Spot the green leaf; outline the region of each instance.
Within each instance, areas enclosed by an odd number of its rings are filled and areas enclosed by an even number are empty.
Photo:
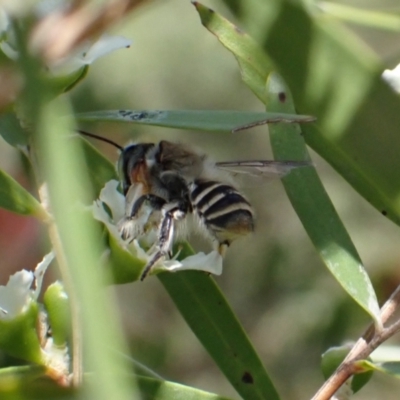
[[[296,170],[282,179],[291,202],[318,252],[331,272],[342,286],[374,319],[376,323],[380,325],[379,307],[374,290],[354,245],[323,187],[314,169],[309,166]],[[269,126],[270,138],[276,160],[300,160],[309,161],[310,159],[299,127],[294,124],[278,124]],[[264,99],[268,106],[269,111],[283,113],[295,113],[295,108],[285,87],[280,83],[278,78],[270,78],[266,89],[262,89],[266,95]],[[247,52],[246,40],[237,35],[235,46],[227,47],[222,40],[222,44],[231,51],[240,51],[243,57],[251,60],[252,54]],[[218,38],[229,35],[222,30],[235,30],[234,25],[220,24],[218,32],[213,32],[213,24],[205,24],[206,28],[212,31]],[[209,9],[208,14],[212,14],[213,20],[222,20],[223,18]],[[267,81],[266,74],[263,82]],[[257,84],[254,80],[253,85]]]
[[[59,98],[43,106],[37,118],[40,149],[42,156],[40,165],[47,179],[54,218],[60,233],[59,241],[65,254],[68,271],[74,283],[68,289],[74,291],[80,307],[83,333],[85,338],[85,364],[93,373],[93,381],[88,381],[88,398],[125,400],[137,397],[134,387],[135,382],[127,379],[128,364],[116,354],[125,352],[118,322],[115,317],[114,305],[111,298],[104,298],[104,282],[108,280],[108,271],[99,267],[101,255],[101,238],[91,215],[86,212],[80,212],[78,204],[87,203],[89,181],[82,149],[77,141],[71,140],[70,134],[75,131],[68,120],[59,117],[70,112],[69,105]]]
[[[24,109],[34,126],[32,151],[36,151],[41,156],[37,158],[39,173],[46,180],[54,219],[51,224],[58,234],[51,233],[53,243],[59,255],[59,266],[74,303],[71,307],[74,313],[74,338],[80,338],[74,342],[74,349],[78,349],[83,336],[85,340],[85,368],[90,369],[92,378],[85,383],[85,397],[100,400],[106,399],[123,400],[138,398],[134,379],[127,377],[128,365],[118,354],[126,352],[112,297],[104,297],[104,283],[107,271],[98,267],[101,254],[101,239],[97,233],[93,218],[78,212],[81,204],[88,200],[90,183],[86,171],[82,148],[70,137],[74,130],[73,121],[67,117],[61,117],[71,113],[67,97],[61,96],[48,103],[50,89],[41,78],[41,68],[36,59],[31,57],[26,46],[28,39],[23,29],[19,30],[19,24],[15,24],[16,41],[21,55],[18,59],[21,72],[25,78]],[[75,351],[74,369],[82,369],[82,355]]]
[[[265,40],[265,48],[292,91],[295,99],[296,109],[302,113],[316,115],[318,123],[304,125],[303,131],[306,142],[335,168],[355,189],[381,213],[400,225],[400,204],[397,200],[400,189],[400,137],[397,133],[400,122],[400,99],[381,79],[383,67],[375,56],[347,30],[333,21],[307,14],[300,3],[286,2],[274,0],[274,13],[265,17],[264,30],[269,33]],[[241,52],[246,48],[246,40],[237,35],[237,48],[242,43]],[[213,14],[213,19],[222,18],[212,11],[207,12]],[[243,58],[252,58],[250,52]],[[250,87],[258,83],[255,79]]]
[[[29,138],[27,134],[21,126],[19,121],[14,113],[7,113],[9,114],[4,114],[0,116],[0,134],[6,142],[15,147],[20,146],[27,146]]]
[[[303,225],[315,247],[324,262],[336,279],[355,301],[368,312],[379,326],[381,325],[379,307],[375,292],[355,247],[350,237],[338,215],[314,168],[310,167],[304,167],[296,170],[282,179],[283,184],[290,200]],[[274,155],[277,160],[310,160],[299,126],[282,124],[269,126],[270,138]],[[278,111],[293,111],[294,107],[289,94],[281,79],[275,74],[271,74],[267,82],[267,90],[270,94],[268,105],[270,109]]]
[[[306,142],[335,168],[355,189],[381,213],[400,225],[400,203],[397,198],[400,191],[400,136],[397,131],[400,124],[400,99],[381,78],[383,66],[375,55],[347,29],[332,20],[324,18],[319,19],[307,13],[298,2],[281,2],[280,11],[265,25],[265,31],[269,33],[264,42],[264,47],[276,65],[292,92],[297,110],[301,113],[309,112],[317,116],[317,124],[303,126],[303,131]]]
[[[24,215],[31,215],[41,219],[47,219],[47,214],[37,200],[8,174],[1,170],[0,171],[0,207],[1,207],[13,212]]]
[[[243,80],[260,100],[265,104],[265,78],[272,70],[272,66],[270,61],[258,44],[249,35],[242,31],[236,26],[210,9],[195,1],[193,3],[199,14],[202,23],[209,31],[215,35],[218,39],[227,49],[233,53],[239,65]]]
[[[168,381],[164,381],[152,378],[142,377],[137,378],[141,393],[145,395],[146,399],[169,400],[230,400],[227,398],[191,387]]]
[[[182,315],[190,327],[232,385],[243,399],[254,400],[260,399],[278,400],[279,396],[262,364],[243,329],[220,290],[213,279],[204,273],[196,271],[184,271],[174,274],[161,272],[158,276]],[[191,250],[187,247],[181,251],[180,257],[186,257]]]
[[[361,360],[356,362],[356,366],[363,371],[377,371],[385,373],[393,376],[400,379],[400,361],[377,362],[372,362],[368,360]]]
[[[328,379],[340,365],[350,351],[351,346],[346,346],[333,347],[329,349],[322,355],[321,360],[321,368],[325,379]],[[364,369],[360,367],[359,373],[358,373],[352,377],[351,386],[353,393],[357,392],[364,386],[368,383],[372,376],[373,372],[368,368]]]
[[[292,114],[263,112],[218,111],[212,110],[179,110],[175,111],[147,110],[142,111],[134,110],[106,110],[94,112],[82,113],[76,116],[77,120],[88,122],[93,121],[124,122],[160,126],[172,128],[208,131],[216,131],[229,132],[250,126],[276,122],[299,123],[313,121],[315,117]]]

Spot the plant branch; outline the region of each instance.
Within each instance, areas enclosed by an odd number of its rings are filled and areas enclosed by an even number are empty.
[[[367,358],[378,346],[391,337],[400,330],[400,319],[381,331],[376,331],[374,324],[371,324],[366,330],[360,339],[359,338],[346,357],[336,370],[317,392],[311,400],[329,400],[342,385],[354,374],[358,371],[355,365],[356,361]],[[400,303],[400,286],[398,286],[391,296],[381,309],[381,314],[382,325],[384,326],[394,314],[399,307]]]

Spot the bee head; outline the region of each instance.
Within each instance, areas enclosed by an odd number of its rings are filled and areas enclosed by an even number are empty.
[[[121,153],[118,162],[118,169],[122,182],[124,194],[126,194],[130,186],[137,181],[136,177],[142,169],[141,167],[145,167],[145,161],[148,151],[154,147],[154,143],[141,143],[130,145],[124,148]]]

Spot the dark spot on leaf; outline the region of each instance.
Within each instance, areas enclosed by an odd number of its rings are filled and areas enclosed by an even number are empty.
[[[131,120],[139,120],[144,119],[149,117],[149,113],[145,112],[133,112],[129,110],[119,110],[119,114],[123,117],[125,118],[129,118]]]
[[[279,101],[283,103],[284,102],[286,101],[286,93],[284,92],[280,92],[278,95]]]
[[[254,380],[252,376],[249,372],[245,371],[247,372],[243,372],[245,373],[243,374],[241,379],[243,383],[248,384],[253,384],[254,382]]]
[[[234,28],[236,32],[240,34],[244,34],[244,33],[240,28],[235,25]]]
[[[383,210],[381,211],[382,215],[386,216],[387,215],[387,211],[385,210]]]

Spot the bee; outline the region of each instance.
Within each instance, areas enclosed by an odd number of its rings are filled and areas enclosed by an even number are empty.
[[[125,215],[118,225],[122,238],[129,241],[140,238],[150,229],[155,227],[157,235],[150,260],[144,268],[140,278],[142,281],[160,260],[170,256],[173,243],[178,238],[184,238],[190,230],[188,221],[190,217],[193,226],[203,235],[222,256],[233,241],[254,231],[255,219],[253,207],[241,192],[236,187],[232,174],[247,173],[254,175],[274,175],[283,176],[294,168],[310,164],[306,162],[282,161],[248,161],[214,162],[205,154],[194,150],[188,146],[163,140],[158,143],[138,143],[122,147],[108,139],[104,140],[117,147],[121,152],[118,162],[118,170],[125,199]],[[102,140],[106,139],[80,130],[81,134]]]

